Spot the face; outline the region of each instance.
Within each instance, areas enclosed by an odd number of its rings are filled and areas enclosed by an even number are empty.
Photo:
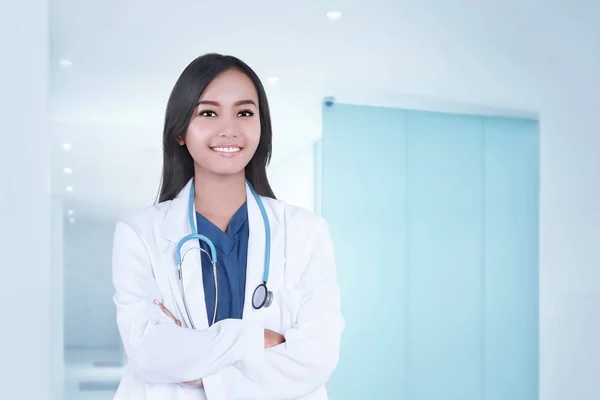
[[[186,145],[194,161],[197,170],[220,175],[244,174],[244,169],[253,156],[258,146],[261,128],[260,124],[258,96],[252,81],[242,72],[235,70],[229,70],[216,77],[203,93],[195,110],[186,133],[180,140],[181,145]]]

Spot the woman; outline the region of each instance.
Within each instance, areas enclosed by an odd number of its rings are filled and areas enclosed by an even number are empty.
[[[118,325],[129,361],[115,399],[327,399],[325,384],[338,363],[340,339],[344,327],[332,244],[327,225],[321,217],[276,199],[267,179],[266,168],[271,155],[272,137],[269,109],[264,88],[253,70],[236,57],[208,54],[194,60],[183,72],[174,87],[167,105],[163,139],[163,172],[158,204],[117,223],[114,240],[113,271]]]

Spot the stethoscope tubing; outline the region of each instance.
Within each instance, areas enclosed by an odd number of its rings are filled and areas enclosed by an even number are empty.
[[[188,203],[188,213],[190,229],[192,233],[186,236],[179,241],[175,250],[175,257],[178,273],[179,286],[182,296],[185,310],[192,329],[196,329],[189,308],[183,285],[183,279],[182,262],[185,255],[181,255],[182,246],[189,240],[199,240],[207,244],[210,250],[210,254],[205,250],[201,248],[199,249],[208,256],[212,265],[213,275],[213,280],[215,288],[215,304],[213,313],[212,324],[215,324],[216,320],[218,304],[217,254],[216,249],[212,241],[207,237],[198,233],[197,232],[195,221],[194,202],[195,190],[194,181],[192,178]],[[250,183],[248,183],[254,198],[258,205],[263,220],[265,232],[265,246],[263,278],[263,282],[257,286],[253,294],[252,304],[255,309],[259,309],[263,307],[269,307],[272,301],[273,294],[269,291],[267,287],[270,265],[271,239],[271,233],[269,221],[264,204]],[[254,301],[254,296],[263,285],[264,287],[265,297],[257,307]]]

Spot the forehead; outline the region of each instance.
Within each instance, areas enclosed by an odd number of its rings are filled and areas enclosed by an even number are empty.
[[[217,76],[209,85],[200,98],[202,100],[209,100],[223,102],[233,102],[241,100],[253,100],[257,101],[258,95],[253,83],[244,73],[237,70],[228,70]]]

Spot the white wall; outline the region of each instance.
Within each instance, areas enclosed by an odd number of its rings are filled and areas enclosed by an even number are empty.
[[[52,327],[55,322],[51,317],[50,240],[50,217],[49,144],[46,107],[48,80],[48,2],[41,0],[0,1],[0,48],[3,54],[0,66],[0,135],[0,180],[3,190],[0,199],[0,244],[2,285],[0,291],[0,299],[3,305],[2,330],[0,334],[0,397],[4,399],[44,400],[53,397],[50,369],[56,366],[51,354]]]
[[[64,282],[65,332],[64,343],[66,348],[96,347],[117,349],[120,345],[120,338],[116,323],[116,312],[112,299],[114,292],[112,281],[112,243],[116,221],[104,219],[78,218],[75,224],[64,224]]]
[[[51,239],[51,295],[52,299],[51,304],[51,316],[53,323],[50,338],[51,353],[53,362],[51,379],[56,399],[63,399],[64,395],[64,362],[64,297],[65,293],[64,282],[64,265],[63,248],[64,234],[63,230],[65,219],[62,197],[55,195],[51,195],[51,213],[50,217],[51,225],[50,233]]]
[[[542,110],[541,127],[541,216],[540,220],[541,240],[540,247],[541,321],[541,399],[546,400],[578,399],[587,400],[600,398],[600,380],[597,375],[600,370],[600,317],[598,311],[600,300],[600,174],[600,123],[597,118],[600,88],[600,76],[590,70],[588,75],[566,77],[562,82],[568,89],[556,90],[548,99]]]
[[[268,170],[268,177],[273,190],[277,198],[285,201],[290,204],[312,211],[314,210],[314,143],[309,143],[298,147],[298,149],[286,155],[285,159],[271,165]]]
[[[540,394],[541,400],[561,400],[566,399],[589,400],[600,398],[600,340],[600,318],[596,307],[600,302],[600,185],[600,123],[598,119],[598,106],[600,102],[600,60],[598,56],[598,19],[600,15],[600,6],[596,1],[578,5],[564,2],[562,12],[556,19],[551,29],[539,33],[543,38],[537,67],[529,79],[536,83],[541,130],[540,264]]]

